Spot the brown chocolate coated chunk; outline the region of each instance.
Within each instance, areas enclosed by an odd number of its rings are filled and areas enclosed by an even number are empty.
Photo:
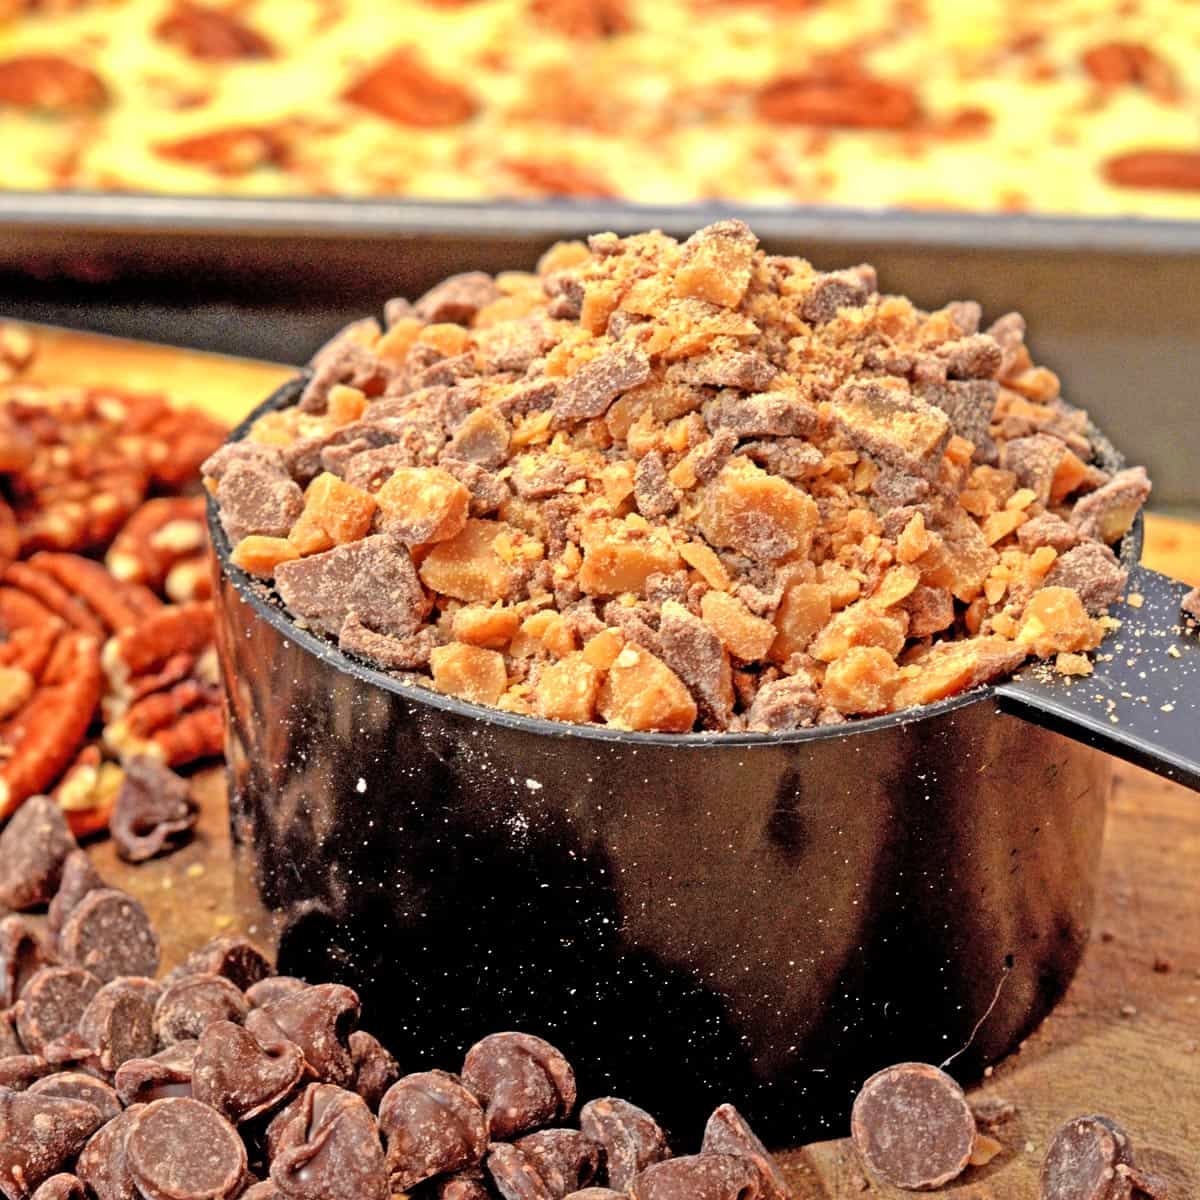
[[[357,1025],[360,1009],[359,997],[350,988],[335,984],[320,984],[281,998],[251,1012],[245,1023],[247,1028],[266,1045],[279,1035],[299,1046],[312,1073],[322,1081],[346,1088],[353,1087],[355,1068],[348,1038]]]
[[[954,1179],[968,1166],[976,1137],[975,1120],[959,1085],[938,1068],[922,1063],[905,1063],[884,1069],[866,1080],[855,1101],[851,1118],[851,1136],[868,1169],[879,1178],[898,1187],[914,1189],[939,1187]]]
[[[413,306],[413,315],[429,323],[451,323],[468,325],[482,308],[499,298],[501,292],[491,276],[478,270],[448,277],[420,297]]]
[[[0,1009],[7,1009],[15,1003],[26,983],[43,967],[51,963],[51,957],[33,926],[21,916],[11,915],[0,921]],[[0,1031],[0,1046],[3,1046],[3,1035]]]
[[[589,1187],[568,1195],[564,1200],[627,1200],[627,1193],[615,1191],[611,1189],[602,1187]]]
[[[1075,504],[1070,515],[1070,521],[1083,536],[1107,540],[1106,528],[1113,515],[1127,509],[1140,507],[1151,493],[1151,483],[1143,466],[1120,470],[1106,483],[1095,491],[1081,497]]]
[[[1052,483],[1060,465],[1068,452],[1068,448],[1063,441],[1046,433],[1036,433],[1026,437],[1013,438],[1005,443],[1002,458],[1003,466],[1014,473],[1021,487],[1031,489],[1043,505],[1049,502]]]
[[[89,1200],[141,1200],[130,1172],[126,1154],[126,1140],[130,1127],[145,1107],[139,1104],[128,1108],[117,1117],[101,1127],[91,1138],[81,1152],[75,1168],[77,1175],[89,1189]]]
[[[16,1028],[22,1043],[30,1053],[41,1054],[51,1042],[75,1030],[83,1013],[101,986],[101,981],[88,971],[74,967],[53,966],[41,969],[27,984],[16,1007]]]
[[[808,673],[802,670],[792,675],[765,683],[758,690],[747,714],[747,730],[761,732],[777,732],[793,730],[810,726],[817,720],[821,705],[814,681]]]
[[[240,1200],[282,1200],[282,1194],[271,1180],[267,1180],[254,1184],[241,1195]]]
[[[1127,1134],[1114,1122],[1103,1116],[1083,1116],[1070,1121],[1056,1133],[1048,1149],[1040,1175],[1042,1200],[1129,1200],[1134,1194],[1134,1184],[1128,1172],[1118,1168],[1135,1166],[1133,1148]]]
[[[356,613],[363,624],[377,632],[402,637],[417,631],[429,605],[407,548],[387,534],[378,534],[279,566],[274,580],[280,595],[289,608],[319,630],[337,636],[349,612]]]
[[[707,387],[734,388],[745,391],[760,391],[768,386],[779,372],[761,353],[734,350],[704,353],[685,359],[672,372],[673,377],[685,382]]]
[[[142,862],[175,847],[190,833],[198,818],[198,809],[186,781],[160,761],[149,756],[134,756],[125,763],[125,775],[117,796],[109,829],[120,857],[128,862]]]
[[[401,1075],[398,1063],[386,1048],[371,1034],[357,1029],[348,1040],[355,1071],[354,1089],[373,1111],[377,1110],[386,1092],[397,1082]]]
[[[384,1096],[379,1109],[379,1125],[387,1147],[387,1167],[393,1189],[403,1191],[435,1176],[459,1171],[479,1163],[488,1147],[486,1116],[476,1097],[454,1076],[442,1071],[430,1071],[403,1076]]]
[[[1190,589],[1180,602],[1181,611],[1186,617],[1190,617],[1194,621],[1200,621],[1200,587]]]
[[[383,1149],[374,1119],[360,1097],[331,1084],[312,1084],[305,1090],[295,1115],[281,1134],[271,1166],[270,1178],[285,1200],[388,1200],[390,1193]]]
[[[226,1200],[241,1192],[247,1168],[246,1148],[234,1128],[214,1110],[190,1098],[156,1100],[137,1113],[128,1129],[125,1151],[131,1176],[146,1200],[190,1200],[201,1197],[207,1200]]]
[[[1102,614],[1122,596],[1129,575],[1110,548],[1099,542],[1087,541],[1059,555],[1043,581],[1043,586],[1067,587],[1076,591],[1085,608],[1093,615]]]
[[[33,1193],[32,1200],[87,1200],[83,1183],[76,1176],[61,1173],[52,1176],[42,1183],[40,1187]]]
[[[478,1098],[486,1110],[490,1135],[495,1140],[506,1139],[566,1117],[575,1106],[576,1086],[573,1070],[561,1052],[540,1038],[517,1032],[502,1032],[485,1037],[468,1051],[462,1071],[463,1082]]]
[[[293,1043],[280,1039],[263,1046],[247,1029],[228,1021],[218,1021],[204,1030],[198,1042],[192,1068],[192,1095],[235,1124],[260,1116],[281,1104],[297,1089],[305,1075],[304,1056]]]
[[[183,964],[172,973],[172,979],[188,974],[213,974],[223,976],[244,992],[271,975],[272,968],[268,959],[254,943],[242,936],[231,935],[214,938],[190,954]]]
[[[478,1168],[473,1168],[433,1181],[430,1186],[433,1190],[432,1194],[435,1200],[494,1200],[495,1192],[488,1184],[482,1171]]]
[[[208,974],[198,974],[183,977],[166,988],[158,1002],[155,1012],[155,1028],[160,1046],[169,1046],[177,1042],[198,1038],[209,1025],[221,1020],[243,1023],[251,1009],[240,989],[223,976]]]
[[[432,651],[441,641],[436,629],[428,626],[402,638],[375,632],[363,624],[355,613],[351,612],[347,616],[338,636],[338,646],[344,653],[356,655],[389,670],[410,671],[424,668],[429,665]]]
[[[661,453],[656,450],[652,450],[640,459],[636,468],[634,483],[634,495],[639,513],[648,519],[663,516],[675,509],[679,503],[679,493],[670,482]]]
[[[833,319],[841,307],[862,307],[869,299],[876,285],[874,268],[864,266],[819,275],[812,286],[802,305],[801,314],[805,320],[815,324],[824,324]]]
[[[60,885],[49,905],[47,925],[52,935],[57,936],[70,913],[89,891],[103,888],[105,884],[85,851],[76,848],[69,854],[64,862]]]
[[[665,1134],[653,1117],[641,1108],[618,1098],[607,1097],[594,1100],[584,1105],[580,1113],[581,1130],[603,1148],[606,1166],[606,1180],[609,1186],[619,1191],[627,1191],[638,1174],[650,1166],[670,1157],[670,1151]]]
[[[1080,535],[1073,527],[1060,517],[1050,512],[1044,512],[1032,518],[1017,530],[1017,537],[1022,551],[1030,553],[1042,546],[1050,546],[1061,554],[1080,543]]]
[[[759,1174],[754,1164],[746,1158],[720,1153],[703,1153],[667,1160],[650,1166],[635,1178],[629,1192],[633,1200],[760,1200]]]
[[[732,714],[734,697],[730,664],[726,653],[718,637],[707,625],[680,603],[669,600],[662,604],[659,637],[663,660],[685,684],[697,705],[706,727],[721,730],[728,728]]]
[[[603,1153],[599,1144],[576,1129],[547,1129],[526,1135],[512,1144],[533,1166],[542,1182],[555,1200],[591,1184],[599,1175]]]
[[[702,1152],[731,1154],[750,1160],[758,1170],[761,1200],[790,1200],[792,1192],[773,1158],[742,1116],[732,1104],[723,1104],[715,1110],[706,1124],[702,1146]]]
[[[151,981],[130,980],[119,978],[103,986],[93,998],[80,1018],[78,1031],[83,1040],[95,1052],[100,1069],[110,1074],[130,1059],[146,1057],[154,1053],[157,1043],[154,1020],[158,989]]]
[[[552,410],[558,424],[566,424],[602,416],[621,394],[646,382],[651,374],[650,360],[641,350],[621,345],[585,363],[562,385],[554,401]]]
[[[103,1081],[89,1074],[68,1071],[55,1073],[38,1080],[28,1089],[30,1093],[80,1101],[93,1105],[100,1113],[105,1122],[113,1119],[123,1111],[120,1099],[115,1090]]]
[[[216,495],[220,508],[221,524],[233,545],[250,535],[285,537],[304,508],[303,491],[295,481],[253,458],[232,461],[224,470],[217,485]]]
[[[19,1054],[0,1058],[0,1087],[16,1092],[24,1092],[36,1082],[50,1074],[53,1069],[50,1063],[41,1055]]]
[[[279,448],[251,441],[226,442],[201,464],[200,471],[203,476],[219,481],[230,467],[236,463],[251,461],[281,477],[287,476],[282,453]]]
[[[169,1098],[190,1097],[192,1093],[191,1080],[198,1040],[186,1040],[178,1042],[147,1058],[127,1060],[115,1073],[114,1087],[123,1104],[130,1106]]]
[[[812,434],[819,427],[819,410],[795,392],[781,391],[748,395],[725,390],[704,405],[703,414],[707,426],[712,432],[727,431],[739,437],[800,437]]]
[[[102,1123],[101,1113],[92,1105],[76,1100],[0,1090],[0,1195],[7,1200],[23,1200],[46,1179],[62,1170],[78,1153]]]
[[[253,1008],[263,1007],[283,997],[293,995],[306,989],[309,985],[299,978],[289,976],[270,975],[245,989],[245,996]]]
[[[543,1180],[536,1166],[514,1145],[503,1143],[495,1143],[490,1146],[486,1161],[486,1168],[496,1188],[505,1200],[555,1200],[555,1195]]]
[[[159,944],[157,935],[144,908],[137,900],[125,893],[112,889],[97,889],[88,893],[67,917],[58,939],[58,952],[63,961],[89,971],[105,982],[124,976],[154,976],[159,967]]]
[[[46,796],[34,796],[19,807],[0,834],[0,906],[19,911],[34,909],[49,903],[59,885],[65,860],[76,844],[58,804]]]

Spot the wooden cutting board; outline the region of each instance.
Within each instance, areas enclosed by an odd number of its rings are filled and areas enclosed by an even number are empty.
[[[1123,1123],[1139,1147],[1140,1161],[1170,1183],[1172,1200],[1200,1199],[1200,796],[1130,766],[1118,764],[1093,941],[1069,994],[1051,1017],[972,1094],[972,1099],[1003,1099],[1015,1106],[1013,1116],[993,1131],[1005,1150],[992,1162],[936,1194],[961,1200],[1039,1200],[1038,1170],[1053,1131],[1073,1115],[1104,1112]],[[129,388],[162,389],[233,424],[296,368],[58,330],[38,330],[42,350],[29,378],[58,383],[116,383]],[[169,858],[130,868],[117,860],[110,844],[100,842],[91,850],[104,877],[142,898],[163,934],[164,965],[169,968],[207,938],[241,925],[233,903],[223,773],[209,769],[194,778],[203,816],[194,842]],[[912,1195],[868,1181],[849,1142],[833,1140],[782,1154],[798,1200],[898,1200]],[[1150,515],[1144,561],[1158,570],[1200,585],[1200,524]]]

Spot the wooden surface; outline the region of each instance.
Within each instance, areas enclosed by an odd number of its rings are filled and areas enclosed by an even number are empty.
[[[1104,848],[1102,886],[1091,944],[1067,997],[1050,1018],[971,1095],[972,1101],[1004,1099],[1015,1108],[1012,1116],[992,1131],[1004,1148],[999,1157],[938,1193],[959,1200],[1038,1200],[1037,1174],[1049,1139],[1060,1124],[1081,1113],[1105,1112],[1123,1123],[1138,1145],[1139,1161],[1169,1183],[1171,1200],[1200,1199],[1200,796],[1119,763]],[[211,768],[193,778],[203,815],[194,841],[173,856],[132,868],[119,863],[109,843],[97,843],[92,852],[102,875],[141,898],[160,927],[168,967],[209,937],[240,926],[233,899],[222,773]],[[116,382],[126,386],[163,387],[234,421],[289,372],[287,368],[58,334],[57,371],[61,381]],[[799,1200],[895,1200],[908,1194],[868,1181],[849,1142],[833,1140],[782,1155]],[[1200,524],[1151,515],[1147,522],[1146,565],[1200,585]],[[49,345],[35,376],[49,378]]]

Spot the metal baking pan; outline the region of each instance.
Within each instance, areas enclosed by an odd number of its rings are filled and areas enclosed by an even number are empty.
[[[1085,407],[1134,461],[1147,463],[1156,484],[1155,507],[1200,508],[1200,476],[1190,460],[1197,425],[1194,395],[1200,372],[1200,324],[1194,317],[1200,290],[1200,222],[804,209],[788,210],[715,205],[656,208],[601,201],[454,203],[393,200],[192,198],[168,196],[0,193],[0,313],[117,334],[299,363],[340,325],[398,294],[416,294],[449,272],[529,268],[549,242],[603,229],[628,232],[657,227],[681,236],[720,216],[743,215],[773,252],[804,255],[822,268],[869,260],[878,267],[882,286],[931,307],[956,298],[978,298],[992,316],[1017,308],[1028,318],[1034,355],[1065,377],[1067,397]]]

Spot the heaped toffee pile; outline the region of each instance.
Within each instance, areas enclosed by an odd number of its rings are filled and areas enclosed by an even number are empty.
[[[1019,315],[1007,314],[981,333],[979,305],[962,301],[928,314],[901,297],[880,295],[870,266],[823,274],[802,259],[768,256],[744,223],[723,220],[681,243],[657,233],[556,245],[536,272],[451,277],[415,303],[391,302],[385,330],[374,319],[354,323],[319,353],[297,406],[263,416],[245,441],[224,448],[205,465],[238,566],[272,583],[294,617],[350,653],[459,697],[524,714],[638,730],[786,730],[922,705],[1010,673],[1032,656],[1055,659],[1064,673],[1084,673],[1105,629],[1099,618],[1123,590],[1125,574],[1109,547],[1124,535],[1150,488],[1140,467],[1110,475],[1094,461],[1084,412],[1062,404],[1055,374],[1031,363]]]

